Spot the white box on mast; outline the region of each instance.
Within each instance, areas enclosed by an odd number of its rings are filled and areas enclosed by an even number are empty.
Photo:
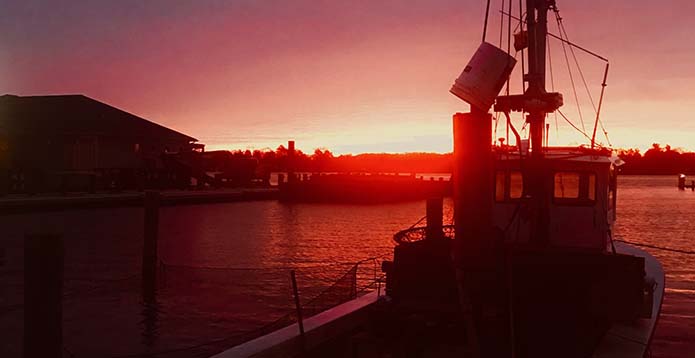
[[[516,60],[504,51],[486,42],[482,42],[478,49],[460,75],[455,81],[450,92],[468,103],[485,111],[491,107],[500,91],[509,77],[513,68],[516,64]]]

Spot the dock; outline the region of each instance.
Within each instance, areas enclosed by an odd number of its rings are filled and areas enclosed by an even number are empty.
[[[0,197],[0,213],[16,213],[96,208],[131,207],[143,206],[144,193],[139,191],[124,191],[119,192],[60,194],[52,194],[31,196],[25,195],[11,195]],[[269,187],[265,188],[243,188],[208,190],[171,190],[161,191],[161,205],[166,206],[202,204],[265,200],[277,200],[279,195],[277,188]]]

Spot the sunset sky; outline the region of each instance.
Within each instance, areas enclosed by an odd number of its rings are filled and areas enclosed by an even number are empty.
[[[2,0],[0,10],[0,94],[32,95],[81,93],[195,137],[212,149],[274,148],[292,138],[305,151],[324,146],[338,153],[424,151],[451,152],[451,115],[469,107],[447,91],[480,43],[485,0],[340,1],[296,0],[175,1],[171,0],[129,1],[93,0],[59,2],[28,0],[14,1]],[[690,105],[695,97],[695,47],[692,27],[695,22],[695,1],[593,0],[557,1],[571,40],[609,58],[611,66],[602,117],[614,147],[649,147],[654,142],[695,150],[695,123]],[[564,112],[579,126],[579,118],[559,41],[550,41],[556,88],[564,93]],[[603,64],[585,55],[578,56],[592,95],[598,98]],[[551,114],[550,144],[577,144],[587,142],[560,118],[557,130]],[[574,77],[587,131],[591,130],[594,113],[575,68]],[[501,0],[493,0],[487,41],[498,44]],[[516,72],[511,91],[519,91],[519,78]],[[556,23],[550,21],[550,31],[557,33]],[[517,127],[523,124],[517,114]],[[504,133],[502,121],[498,136]]]

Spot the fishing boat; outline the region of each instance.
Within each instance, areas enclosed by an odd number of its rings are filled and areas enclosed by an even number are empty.
[[[657,259],[639,248],[611,239],[616,217],[617,177],[622,162],[612,151],[597,144],[595,138],[603,94],[600,99],[590,145],[577,147],[551,147],[546,144],[546,114],[556,112],[563,104],[562,94],[545,90],[547,17],[551,11],[559,18],[555,0],[526,0],[514,46],[525,60],[524,93],[499,95],[517,62],[512,54],[484,40],[450,91],[471,105],[471,112],[454,114],[454,225],[442,226],[442,200],[428,200],[427,225],[397,232],[392,261],[384,262],[385,287],[337,306],[285,328],[253,340],[215,356],[219,358],[247,356],[260,357],[578,357],[642,357],[647,354],[660,311],[665,285],[664,272]],[[491,110],[507,117],[517,145],[493,144]],[[524,113],[531,140],[522,139],[510,120],[512,112]],[[555,37],[565,45],[587,51],[562,36]]]

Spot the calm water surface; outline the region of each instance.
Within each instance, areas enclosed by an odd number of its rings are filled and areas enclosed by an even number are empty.
[[[393,233],[414,224],[425,212],[425,202],[368,206],[315,204],[283,204],[273,201],[254,202],[162,208],[160,222],[160,255],[163,262],[162,283],[156,305],[142,306],[139,293],[140,254],[143,222],[141,209],[130,208],[0,216],[6,264],[0,268],[3,290],[0,294],[0,332],[9,332],[0,338],[0,357],[21,357],[23,235],[28,232],[53,232],[62,234],[66,242],[66,296],[64,300],[65,357],[119,357],[157,354],[162,357],[206,356],[241,339],[241,334],[258,328],[292,310],[289,269],[296,268],[303,299],[308,300],[343,274],[352,262],[391,253]],[[695,228],[695,193],[675,190],[675,177],[620,177],[617,238],[689,250],[695,248],[693,233]],[[680,357],[695,350],[695,260],[695,256],[650,250],[660,259],[667,271],[667,293],[653,348],[654,357]],[[365,279],[374,273],[374,263],[370,261],[360,265],[360,276]],[[451,201],[445,201],[445,221],[452,219]]]

